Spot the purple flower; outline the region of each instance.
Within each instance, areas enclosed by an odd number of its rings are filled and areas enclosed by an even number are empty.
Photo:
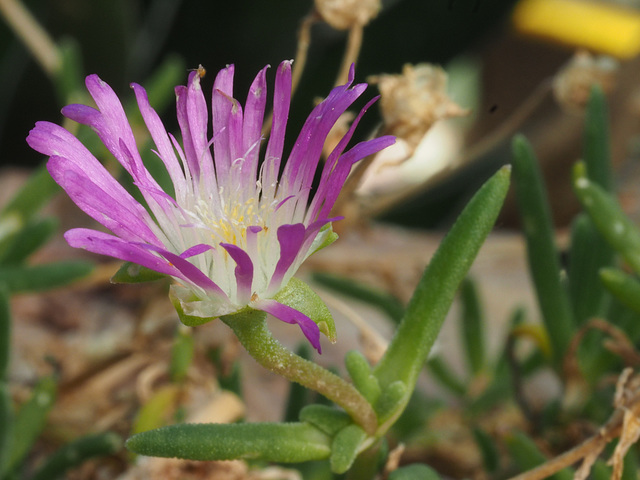
[[[175,198],[164,192],[143,164],[129,123],[114,91],[96,75],[87,76],[86,85],[98,108],[75,104],[64,107],[61,113],[68,118],[91,127],[132,178],[149,206],[149,212],[116,181],[80,141],[59,125],[38,121],[26,140],[32,148],[50,157],[47,170],[81,209],[110,230],[114,235],[83,228],[69,230],[65,235],[69,245],[132,262],[177,279],[171,294],[184,314],[208,319],[231,314],[248,307],[269,313],[285,322],[298,324],[313,346],[320,351],[319,328],[306,314],[274,300],[307,257],[336,238],[331,228],[330,212],[353,164],[395,142],[392,136],[362,142],[344,152],[360,118],[375,99],[366,105],[324,164],[318,189],[312,195],[312,185],[326,136],[340,115],[364,92],[366,84],[351,86],[354,76],[352,67],[349,84],[334,88],[326,99],[315,108],[306,121],[280,174],[285,132],[291,97],[291,62],[284,61],[277,69],[273,99],[273,124],[262,162],[259,158],[263,140],[261,133],[267,96],[266,67],[256,76],[244,107],[233,97],[233,65],[221,70],[214,81],[211,108],[212,137],[209,133],[209,112],[200,84],[201,70],[190,72],[187,86],[176,86],[177,116],[182,136],[182,145],[164,127],[157,113],[151,108],[145,91],[139,84],[132,85],[143,119],[174,187]]]

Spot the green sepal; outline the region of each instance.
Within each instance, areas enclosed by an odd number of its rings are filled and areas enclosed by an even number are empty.
[[[320,235],[328,231],[328,232],[322,243],[313,250],[312,254],[317,252],[330,245],[336,241],[339,237],[338,234],[333,231],[332,227],[332,223],[328,223],[321,228],[319,234]]]
[[[600,278],[606,289],[623,304],[630,308],[636,312],[640,313],[640,282],[636,279],[626,274],[620,270],[612,268],[604,268],[600,270]]]
[[[293,463],[327,459],[331,452],[331,438],[309,423],[242,423],[240,424],[188,424],[174,425],[140,433],[129,438],[125,444],[126,448],[135,453],[149,456],[207,461],[214,461],[240,459],[250,459],[274,462]]]
[[[184,313],[180,299],[174,294],[173,287],[169,293],[169,297],[178,315],[180,322],[187,326],[192,327],[202,325],[211,321],[219,317],[202,317],[190,315]],[[193,295],[192,301],[197,301],[198,299]]]
[[[136,283],[141,283],[160,280],[167,277],[166,275],[134,263],[130,262],[124,262],[117,272],[110,279],[111,283],[123,283],[127,284]]]
[[[636,273],[640,273],[640,232],[634,224],[625,214],[616,199],[608,193],[601,187],[587,177],[584,162],[579,162],[574,166],[573,175],[574,190],[582,205],[589,215],[597,229],[612,247],[620,254]]]
[[[57,385],[56,380],[52,377],[43,377],[36,385],[29,399],[20,408],[14,418],[13,427],[13,437],[9,447],[8,461],[6,465],[6,471],[11,471],[19,466],[40,434],[44,427],[49,413],[55,401],[57,390]]]
[[[388,480],[440,480],[440,476],[436,471],[424,464],[413,464],[396,469],[388,475]]]
[[[313,425],[328,435],[332,437],[336,435],[341,430],[352,423],[351,417],[344,411],[326,405],[315,404],[302,407],[299,416],[299,420]]]
[[[92,434],[81,437],[65,445],[48,457],[31,478],[31,480],[49,480],[57,478],[63,475],[66,471],[79,465],[91,458],[111,455],[118,452],[122,446],[122,440],[120,436],[112,432],[103,432],[105,433]]]
[[[374,406],[381,394],[381,389],[378,380],[372,373],[371,366],[363,354],[358,351],[352,350],[347,353],[345,357],[345,365],[354,385],[363,396]]]
[[[305,282],[293,277],[284,288],[283,288],[274,296],[274,300],[301,312],[306,315],[318,325],[320,331],[328,338],[331,343],[335,343],[337,339],[337,334],[333,318],[327,306],[322,300]]]
[[[330,464],[332,472],[339,474],[345,473],[351,467],[359,452],[360,447],[367,437],[366,433],[358,425],[352,424],[343,429],[335,435],[332,443],[330,459]]]

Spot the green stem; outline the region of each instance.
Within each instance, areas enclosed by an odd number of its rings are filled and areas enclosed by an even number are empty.
[[[266,325],[266,314],[260,311],[248,310],[233,315],[221,317],[221,320],[231,328],[250,355],[262,366],[292,381],[318,392],[342,407],[367,434],[373,434],[377,426],[377,418],[371,405],[353,386],[341,378],[316,364],[299,357],[284,347],[276,340],[272,336]]]

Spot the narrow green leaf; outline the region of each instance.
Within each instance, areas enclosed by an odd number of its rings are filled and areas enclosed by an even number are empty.
[[[608,290],[613,295],[622,303],[636,312],[640,313],[640,282],[636,279],[626,274],[620,270],[612,268],[605,268],[600,271],[600,277],[604,285]]]
[[[113,283],[141,283],[159,280],[167,277],[168,276],[131,262],[124,262],[117,272],[112,276],[111,281]]]
[[[507,448],[511,457],[520,471],[527,471],[544,463],[547,459],[537,446],[533,440],[521,432],[514,432],[506,438],[506,442]],[[566,468],[549,477],[552,480],[573,480],[573,473],[570,469]]]
[[[482,307],[481,306],[475,283],[467,276],[461,285],[460,294],[462,305],[461,324],[463,349],[466,355],[467,364],[471,373],[475,376],[481,372],[485,366],[485,345]]]
[[[22,405],[14,419],[13,426],[13,440],[10,445],[7,467],[8,472],[18,467],[40,434],[44,427],[49,413],[55,401],[57,389],[56,381],[51,377],[44,377],[36,385],[30,397],[25,404]]]
[[[5,381],[7,377],[11,350],[11,315],[9,305],[9,298],[8,293],[4,285],[0,284],[0,382]]]
[[[133,434],[152,430],[163,426],[167,424],[175,411],[180,391],[176,385],[168,385],[157,390],[139,410],[133,423],[132,430]]]
[[[612,248],[618,252],[636,273],[640,273],[640,231],[624,213],[617,200],[595,183],[589,180],[586,176],[584,163],[578,162],[574,168],[574,190],[583,207],[589,215],[595,226]]]
[[[71,260],[31,266],[4,266],[0,267],[0,283],[5,284],[11,293],[18,293],[40,291],[63,286],[88,275],[92,270],[94,266],[92,263],[85,261],[75,261]]]
[[[0,478],[4,478],[3,474],[8,470],[8,466],[10,449],[14,432],[13,431],[14,415],[10,391],[8,385],[5,381],[0,380],[0,425],[3,425],[0,429]]]
[[[608,112],[606,100],[604,93],[599,85],[594,84],[591,89],[590,95],[587,107],[584,137],[584,148],[583,157],[586,165],[588,178],[597,184],[605,190],[609,192],[613,192],[613,177],[611,165],[610,138]]]
[[[181,382],[186,376],[188,369],[192,362],[194,355],[194,340],[190,330],[183,327],[177,329],[171,352],[171,359],[169,371],[171,380],[174,382]]]
[[[106,432],[104,433],[92,434],[81,437],[65,445],[49,456],[33,475],[30,480],[53,480],[60,477],[68,470],[80,465],[90,458],[107,456],[116,453],[122,448],[123,442],[119,435],[112,432]]]
[[[375,404],[380,396],[381,390],[377,379],[372,373],[371,367],[369,363],[362,353],[352,350],[347,353],[345,359],[345,365],[354,385],[360,392],[371,404]]]
[[[388,475],[388,480],[440,480],[440,476],[436,471],[424,464],[412,464],[407,466],[401,467],[395,470]]]
[[[351,417],[344,411],[327,405],[314,404],[306,406],[300,411],[299,418],[300,421],[310,423],[328,435],[332,437],[347,426],[352,423]]]
[[[358,425],[352,424],[343,429],[334,437],[331,448],[330,463],[332,472],[339,474],[345,473],[352,465],[356,458],[359,448],[366,438],[366,434]]]
[[[34,172],[16,195],[9,202],[0,213],[0,256],[7,247],[9,240],[29,222],[40,208],[47,204],[53,195],[60,191],[59,187],[50,176],[44,165],[34,171]]]
[[[474,428],[472,431],[475,441],[480,451],[485,469],[490,474],[496,473],[499,467],[500,459],[500,453],[498,447],[495,442],[487,432],[480,428]]]
[[[59,222],[54,218],[46,218],[48,219],[32,221],[27,224],[8,241],[6,247],[0,256],[0,264],[9,265],[17,265],[23,262],[26,258],[45,244],[51,237],[57,228]]]
[[[393,416],[399,416],[408,401],[418,376],[437,336],[459,286],[466,275],[482,244],[493,227],[509,187],[510,167],[503,167],[473,197],[441,244],[431,260],[411,300],[404,318],[398,328],[385,354],[374,370],[374,374],[378,378],[384,394],[389,385],[400,379],[406,386],[408,393]],[[389,422],[383,428],[388,428],[395,419],[390,417]]]
[[[61,67],[55,76],[54,83],[59,103],[62,105],[81,100],[85,92],[84,83],[84,73],[82,61],[82,53],[79,45],[73,38],[66,38],[58,43],[58,50],[61,55]]]
[[[250,459],[278,462],[291,463],[327,459],[331,452],[331,438],[308,423],[244,423],[242,424],[186,424],[170,426],[137,434],[128,439],[125,446],[134,453],[150,456],[209,461],[214,460]]]
[[[613,260],[613,252],[611,248],[597,231],[589,217],[582,213],[576,217],[572,225],[571,238],[571,246],[569,262],[569,293],[576,322],[580,325],[592,317],[603,315],[607,304],[608,295],[600,280],[599,271],[603,267],[611,265]]]
[[[461,396],[465,395],[467,389],[465,385],[450,368],[446,363],[441,356],[436,354],[430,358],[427,363],[427,366],[434,379],[442,386],[457,396]]]
[[[279,302],[303,313],[316,323],[323,334],[329,339],[331,343],[335,343],[337,339],[337,334],[333,318],[327,306],[317,294],[305,283],[294,276],[284,288],[279,291],[273,298]]]
[[[568,297],[561,282],[561,269],[555,244],[554,233],[546,191],[535,154],[529,142],[519,134],[513,139],[514,181],[516,197],[526,240],[529,268],[534,284],[541,313],[552,343],[553,354],[556,365],[559,365],[572,337],[574,323]]]
[[[315,282],[334,291],[378,308],[390,317],[395,322],[399,323],[405,312],[405,308],[401,302],[394,296],[388,293],[369,286],[349,278],[325,272],[315,272],[312,277]]]
[[[594,464],[591,470],[591,474],[590,478],[593,480],[611,480],[612,469],[608,466],[604,460],[598,459]]]

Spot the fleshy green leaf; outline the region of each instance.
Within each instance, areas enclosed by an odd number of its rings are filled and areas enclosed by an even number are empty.
[[[486,431],[480,428],[474,428],[472,431],[474,438],[482,456],[484,467],[488,473],[494,473],[498,470],[500,461],[500,453],[498,447],[494,441]]]
[[[330,460],[331,470],[335,473],[340,474],[345,472],[351,467],[357,456],[359,448],[367,437],[365,432],[358,425],[351,424],[337,433],[333,440],[331,450]]]
[[[402,412],[414,388],[418,376],[437,336],[459,286],[466,275],[481,246],[492,228],[501,208],[509,186],[510,167],[503,167],[475,194],[433,256],[411,300],[404,318],[398,328],[385,354],[374,370],[374,374],[378,379],[383,392],[378,404],[385,397],[386,391],[392,383],[400,380],[406,387],[406,394],[386,423],[380,429],[384,432]]]
[[[20,293],[25,292],[40,291],[63,286],[86,276],[93,270],[94,266],[92,263],[85,261],[75,261],[71,260],[39,265],[27,266],[23,265],[13,266],[3,266],[0,270],[0,283],[5,284],[11,293]]]
[[[345,365],[354,385],[360,392],[372,405],[376,403],[381,393],[380,386],[377,379],[372,373],[371,367],[369,363],[362,353],[354,350],[348,352],[345,358]]]
[[[405,383],[401,380],[398,380],[388,385],[382,392],[375,408],[378,414],[380,421],[385,421],[400,409],[406,407],[406,398],[410,396],[410,392]]]
[[[436,471],[426,465],[420,464],[414,464],[402,467],[395,470],[389,474],[388,480],[440,480],[440,477]]]
[[[314,404],[304,407],[300,412],[299,417],[300,421],[310,423],[328,435],[332,437],[347,426],[352,423],[350,416],[344,411],[325,405]]]
[[[329,310],[326,305],[314,291],[305,283],[297,278],[293,277],[286,286],[282,289],[274,296],[274,300],[279,302],[303,313],[316,323],[323,334],[334,344],[337,339],[337,335],[334,320]]]
[[[137,434],[128,439],[125,446],[134,453],[150,456],[208,461],[215,460],[250,459],[289,463],[327,459],[331,452],[331,438],[308,423],[244,423],[242,424],[186,424],[170,426]]]
[[[600,271],[600,277],[605,287],[622,303],[636,312],[640,313],[640,282],[636,279],[626,274],[620,270],[611,268],[605,268]]]
[[[462,336],[464,348],[463,349],[466,354],[467,364],[472,374],[476,375],[484,369],[485,365],[485,352],[482,310],[475,283],[468,277],[461,283],[460,296],[462,305],[461,324]]]
[[[594,84],[591,89],[590,95],[587,107],[584,136],[584,151],[583,156],[587,170],[587,174],[590,180],[596,183],[608,192],[613,192],[613,177],[611,165],[610,140],[608,114],[608,110],[604,93],[599,85]]]
[[[141,283],[159,280],[167,277],[168,276],[137,264],[130,262],[125,262],[111,278],[111,283]]]
[[[574,190],[582,205],[598,230],[607,241],[624,259],[636,273],[640,273],[640,231],[624,213],[617,200],[595,183],[589,180],[586,176],[584,163],[578,162],[574,168]]]
[[[512,147],[513,151],[514,183],[517,201],[526,240],[529,268],[536,291],[538,302],[545,326],[548,330],[552,344],[555,363],[559,365],[572,337],[574,323],[568,297],[561,281],[561,272],[546,190],[535,154],[530,144],[522,135],[514,137]]]
[[[40,434],[44,427],[49,413],[55,401],[57,389],[56,381],[51,377],[45,377],[38,382],[28,400],[18,411],[13,423],[13,432],[12,441],[9,446],[9,450],[7,466],[7,471],[10,471],[18,467]]]
[[[91,458],[111,455],[119,451],[122,447],[122,439],[117,434],[110,432],[92,434],[81,437],[60,448],[46,459],[43,465],[39,467],[30,480],[52,480],[61,476],[68,470],[80,465],[87,460]]]
[[[599,272],[601,268],[611,265],[613,260],[613,251],[596,229],[588,216],[583,213],[576,217],[572,225],[571,238],[571,247],[569,261],[569,291],[575,319],[578,324],[582,324],[590,318],[604,314],[609,297],[600,280]]]
[[[446,388],[455,395],[462,396],[466,393],[467,389],[465,385],[451,369],[440,355],[436,354],[430,358],[427,363],[427,367],[434,378],[440,385]]]

